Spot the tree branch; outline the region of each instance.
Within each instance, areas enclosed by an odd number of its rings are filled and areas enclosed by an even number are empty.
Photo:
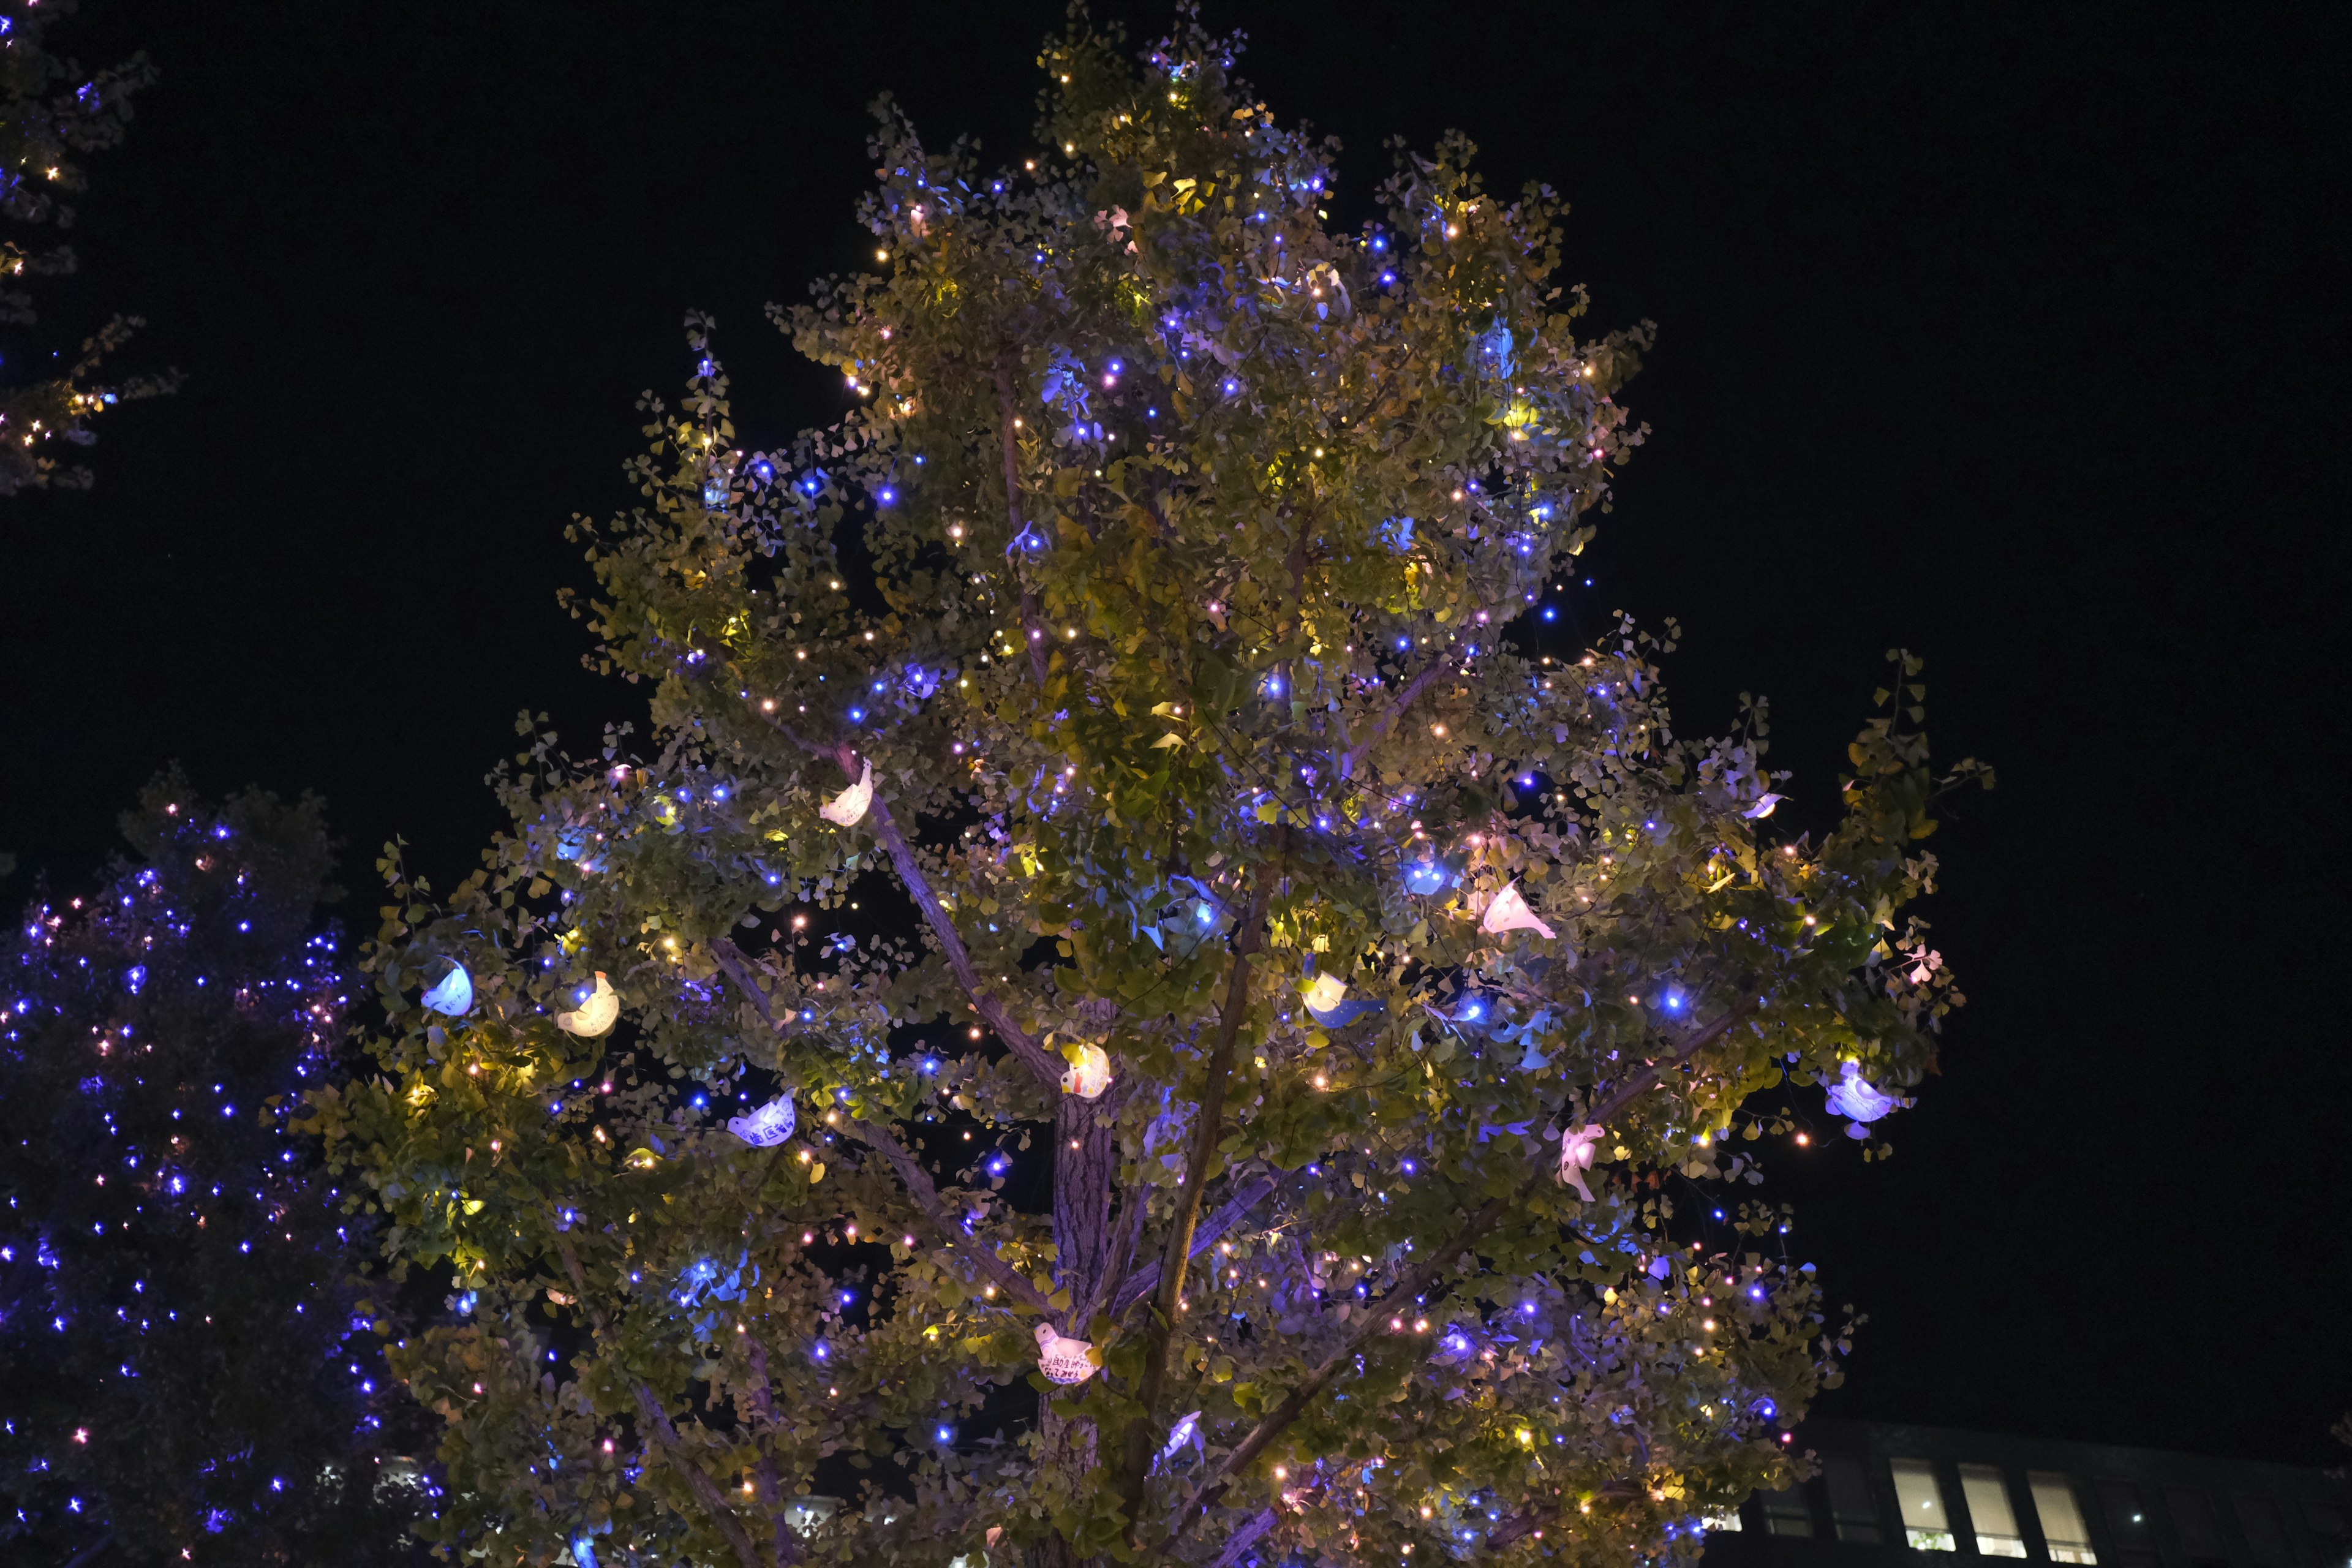
[[[1209,1568],[1230,1568],[1248,1548],[1271,1529],[1278,1519],[1277,1510],[1268,1506],[1237,1530]]]
[[[642,1379],[632,1376],[628,1379],[638,1408],[664,1457],[678,1470],[744,1568],[766,1568],[750,1537],[716,1483],[686,1454],[680,1438],[651,1386]],[[579,1303],[588,1311],[599,1341],[606,1335],[606,1322],[601,1308],[593,1304],[575,1250],[568,1241],[558,1242],[558,1251]]]
[[[1052,1309],[1044,1293],[993,1251],[965,1235],[944,1215],[934,1182],[914,1156],[879,1124],[860,1120],[850,1123],[858,1137],[882,1154],[898,1173],[909,1196],[936,1232],[950,1246],[971,1259],[989,1278],[1024,1304],[1050,1317]],[[757,984],[753,965],[738,946],[722,936],[709,943],[715,959],[738,986],[748,994],[770,1026],[779,1027],[768,998]]]
[[[800,1562],[799,1542],[791,1528],[773,1453],[772,1432],[776,1420],[770,1384],[765,1345],[757,1336],[748,1336],[747,1360],[751,1374],[751,1396],[754,1408],[766,1429],[757,1435],[759,1457],[756,1476],[761,1501],[772,1519],[776,1563],[782,1568]]]
[[[745,1568],[763,1568],[758,1551],[716,1483],[683,1450],[682,1442],[657,1398],[645,1381],[633,1379],[632,1385],[639,1409],[669,1462],[683,1477]]]
[[[851,1122],[856,1135],[880,1153],[893,1167],[934,1230],[950,1247],[975,1263],[995,1284],[1043,1316],[1051,1317],[1055,1311],[1047,1297],[1016,1268],[986,1246],[962,1233],[943,1214],[935,1184],[916,1158],[882,1126],[864,1120]]]
[[[1178,1201],[1178,1211],[1163,1252],[1154,1313],[1146,1329],[1145,1362],[1138,1389],[1138,1412],[1130,1417],[1125,1436],[1125,1501],[1130,1542],[1138,1531],[1148,1479],[1151,1447],[1166,1378],[1168,1356],[1204,1193],[1221,1142],[1223,1105],[1234,1050],[1248,999],[1250,960],[1259,945],[1279,861],[1286,844],[1286,829],[1276,828],[1276,858],[1259,866],[1247,918],[1234,934],[1233,964],[1214,1045],[1206,1069],[1192,1144]]]
[[[1196,1258],[1213,1245],[1276,1190],[1278,1184],[1275,1176],[1262,1176],[1245,1184],[1214,1214],[1197,1227],[1188,1256]],[[1122,1313],[1136,1301],[1155,1291],[1164,1266],[1160,1259],[1154,1259],[1141,1267],[1119,1284],[1109,1309],[1114,1315]]]
[[[1339,772],[1341,778],[1351,778],[1365,756],[1378,741],[1385,736],[1405,711],[1428,686],[1446,671],[1447,666],[1442,658],[1411,679],[1387,709],[1372,724],[1365,739],[1345,752],[1340,760]]]
[[[1018,460],[1014,427],[1012,362],[1009,354],[1000,356],[993,370],[1000,400],[1000,428],[1003,474],[1007,490],[1008,515],[1015,548],[1016,579],[1018,575],[1018,542],[1029,526],[1023,514],[1019,500]],[[1021,613],[1028,641],[1031,668],[1042,698],[1049,670],[1036,598],[1024,582],[1021,596]]]
[[[1062,1068],[1051,1054],[1013,1020],[1008,1009],[982,983],[960,936],[885,801],[878,793],[869,802],[866,816],[876,838],[882,844],[904,886],[923,914],[960,985],[980,1017],[1048,1089],[1058,1092]],[[806,741],[786,726],[777,728],[813,755],[831,757],[852,783],[860,776],[860,755],[845,742],[829,748]],[[729,942],[726,946],[741,959],[740,951]]]
[[[1367,1310],[1356,1331],[1276,1407],[1204,1478],[1181,1507],[1161,1551],[1166,1553],[1230,1485],[1232,1478],[1249,1464],[1302,1413],[1335,1374],[1352,1359],[1381,1327],[1379,1312]],[[1442,1271],[1514,1208],[1520,1207],[1534,1192],[1549,1168],[1539,1162],[1515,1191],[1491,1199],[1383,1299],[1408,1300],[1423,1296]],[[1588,1112],[1589,1119],[1600,1122],[1617,1114],[1656,1083],[1664,1072],[1682,1064],[1759,1008],[1759,999],[1750,995],[1685,1041],[1676,1054],[1641,1071]]]

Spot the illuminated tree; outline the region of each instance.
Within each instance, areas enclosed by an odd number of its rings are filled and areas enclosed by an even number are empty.
[[[288,1131],[295,1095],[324,1076],[339,1044],[347,984],[334,936],[316,921],[331,859],[319,806],[249,791],[209,806],[167,773],[122,820],[136,852],[89,900],[37,900],[0,945],[0,1094],[8,1130],[0,1157],[0,1553],[12,1562],[390,1563],[415,1555],[401,1540],[414,1472],[384,1476],[385,1420],[408,1408],[387,1378],[346,1257],[351,1228],[310,1146]]]
[[[68,229],[75,210],[60,198],[87,188],[86,174],[77,156],[120,143],[132,111],[133,94],[155,81],[156,70],[142,53],[113,68],[84,76],[73,63],[47,51],[46,29],[76,8],[75,0],[0,5],[0,216],[23,229]],[[70,364],[24,381],[14,374],[18,360],[39,363],[13,337],[0,384],[0,496],[41,487],[87,488],[93,477],[85,467],[59,467],[48,449],[56,439],[84,447],[94,439],[89,421],[119,404],[171,391],[178,383],[174,374],[100,382],[99,366],[143,323],[133,317],[116,316],[82,342]],[[26,328],[38,319],[25,279],[71,273],[78,268],[74,250],[61,242],[34,250],[12,237],[0,243],[0,324]]]
[[[776,316],[803,352],[843,374],[848,413],[782,450],[740,447],[705,328],[687,405],[652,412],[640,510],[578,531],[597,574],[595,663],[650,688],[658,752],[570,763],[536,723],[505,789],[515,824],[445,904],[388,857],[394,898],[370,963],[393,1019],[377,1079],[315,1097],[320,1125],[372,1187],[403,1261],[454,1272],[456,1318],[409,1337],[395,1365],[447,1421],[446,1542],[499,1562],[1184,1561],[1687,1557],[1702,1515],[1790,1473],[1781,1430],[1835,1372],[1839,1332],[1778,1245],[1779,1215],[1728,1196],[1790,1085],[1827,1081],[1857,1135],[1928,1068],[1950,977],[1898,913],[1931,882],[1931,797],[1914,661],[1900,664],[1822,839],[1775,833],[1759,707],[1729,740],[1693,742],[1672,731],[1652,642],[1625,626],[1589,650],[1540,652],[1538,609],[1640,434],[1616,401],[1643,336],[1578,337],[1583,299],[1554,288],[1559,202],[1485,193],[1459,140],[1401,163],[1375,224],[1331,228],[1331,150],[1280,125],[1230,73],[1232,47],[1191,30],[1132,66],[1083,26],[1045,49],[1045,154],[992,177],[883,109],[873,268]]]

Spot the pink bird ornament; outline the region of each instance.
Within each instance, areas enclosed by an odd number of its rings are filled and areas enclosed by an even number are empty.
[[[1514,884],[1507,883],[1489,901],[1481,921],[1482,930],[1490,934],[1500,934],[1515,930],[1532,929],[1548,940],[1555,939],[1556,931],[1534,914]]]
[[[1598,1124],[1589,1124],[1581,1128],[1572,1128],[1563,1131],[1559,1177],[1563,1184],[1572,1185],[1586,1203],[1595,1201],[1582,1173],[1593,1168],[1598,1142],[1605,1134],[1605,1128]]]

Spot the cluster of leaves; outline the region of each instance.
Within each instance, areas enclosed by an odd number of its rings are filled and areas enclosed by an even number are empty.
[[[76,10],[75,0],[22,0],[0,5],[0,216],[25,231],[67,229],[75,211],[63,198],[88,188],[81,156],[119,143],[131,117],[134,95],[155,81],[156,69],[142,53],[112,68],[88,75],[46,48],[46,29]],[[93,476],[80,465],[60,467],[49,447],[57,440],[87,447],[94,438],[89,421],[119,404],[170,392],[179,380],[173,372],[100,382],[99,368],[144,322],[119,314],[84,340],[67,369],[0,388],[0,496],[44,487],[87,488]],[[62,241],[35,247],[14,235],[0,242],[0,323],[30,327],[37,319],[25,279],[72,273],[78,265],[74,250]]]
[[[1582,338],[1557,286],[1559,200],[1486,193],[1460,140],[1400,161],[1377,224],[1331,228],[1332,148],[1282,128],[1232,73],[1232,46],[1190,26],[1134,63],[1082,22],[1045,48],[1045,154],[992,177],[881,108],[873,272],[829,281],[779,323],[845,379],[845,416],[779,451],[739,446],[705,321],[685,407],[649,402],[643,507],[605,525],[585,521],[599,668],[650,685],[658,752],[571,762],[536,721],[504,789],[515,825],[444,902],[386,857],[394,897],[367,962],[391,1018],[376,1080],[316,1095],[317,1124],[369,1185],[397,1260],[455,1274],[454,1318],[411,1337],[397,1366],[446,1418],[445,1545],[505,1561],[948,1562],[1014,1549],[1043,1563],[1161,1557],[1687,1559],[1704,1513],[1792,1474],[1780,1430],[1836,1372],[1842,1342],[1768,1209],[1695,1241],[1691,1193],[1754,1176],[1760,1098],[1860,1067],[1896,1089],[1929,1071],[1950,973],[1897,915],[1933,883],[1933,799],[1912,660],[1854,748],[1836,824],[1821,840],[1770,833],[1760,706],[1725,741],[1675,736],[1652,640],[1629,625],[1580,654],[1522,652],[1530,608],[1580,549],[1640,430],[1615,400],[1645,335]],[[756,1148],[720,1121],[789,1093],[800,1135]],[[1564,1131],[1603,1126],[1590,1201],[1554,1175]],[[625,1004],[618,1032],[586,1037],[563,1026],[602,973]],[[1090,1346],[1076,1387],[1042,1375],[1044,1329]],[[462,1016],[418,1005],[459,966],[473,988]],[[1115,1081],[1089,1100],[1062,1078],[1100,1048]],[[871,772],[872,804],[845,824],[818,808]],[[1508,889],[1552,931],[1486,926]],[[1349,1005],[1310,1013],[1310,986],[1337,979]]]
[[[423,1479],[391,1445],[416,1437],[416,1415],[383,1372],[374,1330],[352,1284],[346,1247],[367,1247],[320,1172],[315,1149],[288,1131],[290,1097],[325,1077],[340,1041],[347,984],[334,936],[315,923],[330,861],[316,801],[287,805],[256,791],[208,807],[169,775],[151,786],[123,825],[137,851],[90,900],[37,900],[0,944],[0,1096],[10,1130],[0,1157],[0,1552],[12,1561],[402,1562],[421,1554],[402,1534]]]

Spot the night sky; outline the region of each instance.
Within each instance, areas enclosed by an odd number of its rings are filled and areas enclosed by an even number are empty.
[[[1743,689],[1769,694],[1792,813],[1821,825],[1890,645],[1923,654],[1938,757],[1992,760],[2001,788],[1961,803],[1935,841],[1948,889],[1925,909],[1971,998],[1884,1168],[1836,1148],[1780,1146],[1768,1192],[1801,1204],[1795,1243],[1871,1321],[1825,1413],[2329,1463],[2326,1424],[2352,1405],[2346,1117],[2343,615],[2346,503],[2344,13],[2039,7],[1282,5],[1213,0],[1204,20],[1252,34],[1242,68],[1277,111],[1343,139],[1339,221],[1367,218],[1391,134],[1470,133],[1495,190],[1546,178],[1572,202],[1565,280],[1591,286],[1593,331],[1654,318],[1661,338],[1627,400],[1652,425],[1570,603],[1584,634],[1618,607],[1686,628],[1670,668],[1685,733],[1724,728]],[[319,789],[347,842],[348,921],[372,931],[375,847],[399,832],[439,887],[470,868],[497,816],[483,780],[529,704],[585,752],[608,719],[643,719],[643,690],[589,678],[555,589],[585,581],[564,520],[624,507],[641,388],[677,395],[686,309],[713,312],[748,446],[836,414],[836,380],[794,356],[761,310],[860,259],[866,100],[892,90],[933,141],[975,132],[992,164],[1028,153],[1037,42],[1062,15],[1052,0],[959,5],[93,4],[51,42],[93,66],[145,47],[165,73],[81,204],[82,278],[45,296],[49,331],[78,333],[116,308],[151,321],[124,363],[185,370],[184,392],[104,420],[96,491],[0,501],[0,844],[68,892],[115,847],[112,816],[157,766],[181,758],[202,788]],[[59,342],[14,331],[2,345],[9,377]],[[1116,5],[1139,45],[1168,14]]]

